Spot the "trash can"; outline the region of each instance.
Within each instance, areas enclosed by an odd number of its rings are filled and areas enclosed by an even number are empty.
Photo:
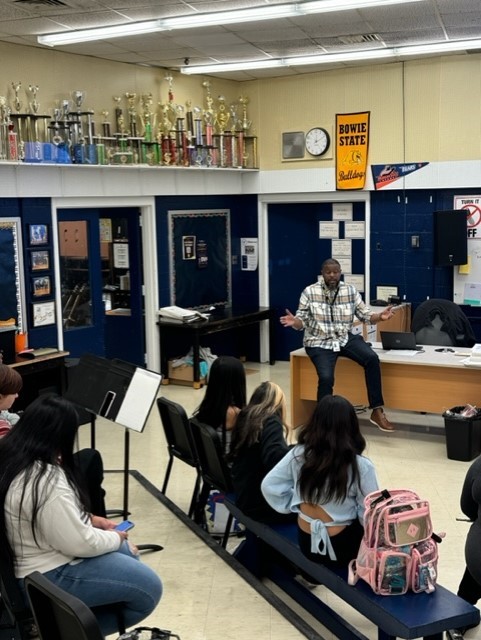
[[[468,417],[461,414],[467,408],[464,406],[457,406],[443,413],[445,425],[446,446],[448,459],[463,461],[471,461],[481,453],[481,409],[476,409],[473,415]]]

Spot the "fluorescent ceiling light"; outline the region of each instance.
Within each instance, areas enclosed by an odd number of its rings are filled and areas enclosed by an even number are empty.
[[[193,14],[186,16],[182,16],[161,20],[162,27],[166,30],[189,28],[241,23],[254,21],[269,20],[288,17],[298,16],[303,13],[298,9],[299,5],[288,4],[284,5],[271,6],[248,9],[200,14]]]
[[[36,39],[41,44],[52,46],[61,45],[162,31],[187,28],[198,28],[209,26],[232,24],[300,16],[310,14],[349,10],[426,1],[424,0],[306,0],[305,2],[291,3],[228,11],[208,13],[195,13],[190,15],[151,21],[124,24],[110,27],[104,27],[58,33],[40,36]]]
[[[62,45],[120,37],[150,33],[161,30],[158,20],[135,23],[131,23],[107,27],[95,28],[76,31],[69,31],[55,34],[40,36],[37,39],[40,44],[44,44],[49,46]]]
[[[240,23],[289,17],[298,17],[304,15],[365,8],[425,1],[423,0],[314,0],[302,2],[228,11],[199,14],[194,14],[161,20],[162,27],[166,29],[178,29]]]
[[[290,66],[288,64],[289,59],[267,59],[262,61],[244,62],[246,61],[239,62],[220,64],[201,65],[190,67],[185,67],[180,70],[182,74],[189,75],[207,74],[211,73],[230,71],[238,71],[256,69],[263,69]]]
[[[476,40],[458,41],[435,43],[423,45],[412,45],[412,46],[395,49],[398,52],[397,55],[420,55],[432,53],[447,53],[465,50],[481,49],[481,39]]]
[[[348,62],[394,58],[406,56],[417,56],[447,53],[477,49],[481,49],[481,39],[447,42],[391,48],[381,48],[338,53],[265,60],[254,62],[234,63],[188,66],[182,68],[180,73],[189,75],[219,73],[237,70],[259,69],[286,66],[286,67]]]

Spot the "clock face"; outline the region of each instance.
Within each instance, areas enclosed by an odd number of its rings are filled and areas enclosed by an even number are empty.
[[[309,154],[316,156],[321,156],[328,150],[330,143],[330,138],[329,134],[325,129],[318,127],[309,130],[306,135],[305,142],[305,147]]]

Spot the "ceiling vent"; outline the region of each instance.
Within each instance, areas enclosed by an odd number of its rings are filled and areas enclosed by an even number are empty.
[[[382,42],[382,38],[377,34],[358,34],[360,35],[343,36],[338,38],[340,42],[346,45],[353,45],[358,44],[378,42]]]
[[[69,6],[60,0],[14,0],[14,4],[24,5],[45,6],[64,7]]]

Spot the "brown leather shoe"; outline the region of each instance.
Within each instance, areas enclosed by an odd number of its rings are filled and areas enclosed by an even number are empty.
[[[395,428],[391,422],[387,418],[382,408],[377,408],[372,411],[370,418],[370,422],[378,427],[382,431],[387,432],[391,432],[395,431]]]

